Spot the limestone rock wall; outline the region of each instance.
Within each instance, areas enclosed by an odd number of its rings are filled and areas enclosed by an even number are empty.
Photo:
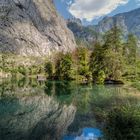
[[[65,52],[73,50],[76,46],[75,41],[73,34],[67,27],[65,22],[57,13],[53,3],[52,0],[0,0],[0,52],[10,52],[16,54],[27,56],[29,55],[38,56],[48,55],[52,53],[53,52],[59,51],[63,51]]]

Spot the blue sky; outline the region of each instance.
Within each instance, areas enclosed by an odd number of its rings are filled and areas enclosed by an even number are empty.
[[[112,16],[116,14],[129,11],[140,7],[140,0],[54,0],[56,7],[59,12],[65,19],[74,17],[79,18],[83,21],[83,23],[87,25],[88,24],[95,24],[101,19],[105,16]]]

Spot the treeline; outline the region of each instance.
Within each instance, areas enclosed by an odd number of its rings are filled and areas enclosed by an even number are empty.
[[[76,50],[71,53],[54,53],[52,59],[45,57],[38,58],[32,57],[17,57],[16,55],[8,54],[0,54],[0,73],[9,73],[12,75],[26,76],[26,77],[30,76],[45,75],[48,79],[65,80],[75,80],[85,82],[103,83],[108,80],[109,81],[119,81],[128,80],[133,81],[140,80],[140,53],[136,37],[131,34],[124,38],[121,30],[116,27],[114,27],[104,35],[103,41],[98,41],[94,42],[91,46],[87,46],[82,42],[78,42],[79,46]]]
[[[135,36],[131,34],[130,33],[126,39],[124,39],[121,30],[116,27],[114,27],[104,35],[104,41],[102,42],[98,42],[98,41],[89,49],[85,47],[78,47],[74,52],[70,53],[60,53],[56,55],[54,60],[50,61],[45,64],[45,71],[47,74],[49,79],[66,80],[74,80],[87,81],[92,81],[96,83],[104,83],[105,80],[123,80],[124,76],[127,80],[135,80],[138,78],[139,70],[139,64],[138,53],[137,40]]]

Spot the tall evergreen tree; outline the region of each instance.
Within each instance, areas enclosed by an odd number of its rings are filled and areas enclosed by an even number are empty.
[[[106,53],[102,45],[98,42],[94,45],[94,49],[92,53],[91,52],[90,61],[90,69],[92,73],[93,81],[96,83],[103,83],[105,79],[105,75],[106,67],[104,61],[105,63],[104,59],[105,61],[105,53]],[[103,75],[99,74],[102,73],[103,73]],[[101,79],[103,80],[98,80]]]
[[[69,53],[65,54],[61,54],[61,56],[59,60],[57,61],[56,66],[56,74],[55,74],[57,78],[57,79],[64,80],[70,80],[72,77],[72,66],[73,64],[72,55]]]
[[[104,41],[105,41],[104,47],[106,47],[106,49],[110,49],[115,52],[119,52],[122,51],[123,48],[122,43],[122,39],[123,35],[122,37],[122,31],[116,26],[114,26],[111,30],[107,31],[104,37]]]
[[[135,78],[137,78],[137,41],[136,37],[132,34],[129,34],[128,37],[125,47],[125,54],[127,65],[132,69],[131,73],[132,72]]]
[[[91,74],[89,64],[89,50],[87,48],[81,47],[77,49],[78,61],[78,72],[79,74],[85,76],[88,80],[91,76]]]
[[[104,60],[106,64],[105,64],[107,69],[107,73],[105,74],[109,77],[108,78],[116,80],[121,78],[122,72],[123,74],[124,65],[123,50],[122,33],[120,29],[115,26],[111,30],[106,33],[105,38],[105,44],[103,45],[103,49],[104,47],[106,51],[105,56],[105,60]]]
[[[136,37],[132,34],[129,34],[128,37],[127,42],[125,46],[125,51],[126,49],[125,54],[126,56],[129,64],[133,64],[136,63],[137,53],[137,41]]]
[[[100,79],[104,78],[109,79],[116,80],[120,79],[121,76],[123,71],[124,61],[123,56],[123,52],[122,35],[120,29],[119,29],[116,27],[113,28],[105,34],[104,39],[104,43],[105,44],[101,45],[98,43],[94,46],[94,50],[91,56],[90,65],[90,67],[92,71],[93,78],[95,81],[99,81],[96,79]],[[102,79],[101,81],[103,81]],[[101,73],[103,74],[100,74]]]

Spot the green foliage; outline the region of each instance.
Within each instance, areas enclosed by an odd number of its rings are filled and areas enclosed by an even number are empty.
[[[98,73],[97,79],[96,83],[100,84],[104,84],[104,81],[106,77],[104,71],[102,70],[101,69]]]
[[[78,61],[78,74],[84,76],[89,80],[91,78],[91,74],[89,64],[89,52],[87,48],[79,48],[77,49]]]
[[[45,72],[48,74],[48,78],[51,79],[53,77],[54,73],[54,68],[52,67],[54,67],[52,62],[47,62],[45,65]]]
[[[115,108],[112,110],[110,112],[107,117],[107,122],[105,132],[106,138],[109,140],[139,140],[140,138],[140,110],[139,106],[133,106],[135,105],[129,106],[131,105],[126,105],[124,106]]]
[[[124,53],[126,57],[127,62],[128,64],[132,64],[132,65],[136,64],[137,54],[137,41],[136,37],[132,34],[129,34],[128,37],[127,42],[125,44],[124,49]]]
[[[108,77],[108,78],[116,80],[120,79],[122,75],[125,63],[124,64],[123,50],[122,35],[121,30],[116,27],[113,28],[109,31],[106,33],[105,38],[105,43],[103,47],[105,50],[106,51],[105,56],[105,60],[104,58],[106,69],[107,69],[106,74]]]
[[[43,74],[45,72],[44,69],[44,65],[43,64],[39,66],[38,65],[37,73],[39,74]]]
[[[14,56],[16,55],[5,53],[7,54],[1,54],[0,57],[0,70],[1,68],[2,72],[9,73],[12,75],[18,76],[16,75],[25,76],[29,76],[36,75],[42,73],[44,73],[44,66],[42,64],[32,65],[31,61],[30,63],[29,61],[29,65],[26,65],[26,63],[24,64],[23,60],[21,61],[19,60],[23,58],[22,57],[18,58],[18,56]],[[23,59],[25,59],[24,57]]]
[[[4,69],[2,70],[6,72],[10,71],[9,66],[10,65],[11,65],[8,61],[7,63],[8,55],[9,54],[2,54],[1,57],[1,68]]]
[[[73,62],[72,57],[73,56],[69,53],[65,54],[61,54],[61,56],[59,60],[57,60],[56,67],[55,66],[56,71],[55,75],[57,79],[62,80],[70,80],[72,77],[72,71],[73,73],[72,66]]]
[[[133,83],[132,82],[131,86],[139,90],[140,92],[140,82],[138,81]]]
[[[113,51],[118,52],[122,51],[123,48],[122,43],[122,32],[121,31],[118,27],[114,26],[112,29],[107,32],[106,33],[104,37],[105,45],[104,43],[104,48],[108,50],[109,49],[111,49]]]
[[[27,76],[29,73],[28,69],[23,66],[21,66],[18,68],[18,72],[25,76]]]
[[[126,42],[122,37],[122,31],[115,26],[104,35],[104,42],[98,42],[94,43],[92,48],[87,47],[85,41],[78,39],[77,42],[80,47],[73,52],[65,54],[61,53],[56,57],[51,59],[51,62],[46,62],[40,63],[38,59],[36,58],[29,58],[30,62],[34,59],[38,62],[26,65],[26,61],[22,63],[24,57],[20,60],[18,60],[21,64],[17,64],[17,60],[15,56],[8,54],[4,54],[0,55],[1,59],[0,60],[0,70],[9,73],[19,74],[23,76],[31,76],[40,74],[44,74],[45,71],[49,79],[55,78],[61,80],[66,80],[75,79],[84,82],[88,82],[92,80],[95,83],[100,84],[104,84],[104,80],[118,80],[133,81],[140,80],[140,62],[136,38],[132,34],[128,35]],[[88,28],[86,31],[88,32]]]
[[[137,43],[137,39],[134,35],[130,34],[129,33],[127,40],[127,41],[124,45],[124,54],[127,66],[125,71],[125,75],[127,80],[134,81],[138,80],[138,71],[140,70],[139,65],[139,55]]]
[[[96,43],[94,47],[94,49],[91,55],[90,60],[90,68],[92,72],[92,77],[93,75],[94,82],[98,81],[99,78],[100,80],[100,76],[103,78],[107,79],[111,79],[116,80],[120,79],[123,73],[124,67],[125,66],[123,54],[123,44],[121,38],[121,31],[117,28],[115,27],[113,28],[105,34],[104,38],[105,40],[105,42],[102,46],[100,43]],[[102,76],[100,75],[100,71],[102,71],[101,74],[105,76]]]
[[[104,63],[104,59],[105,53],[103,49],[103,48],[100,43],[96,43],[94,47],[94,49],[90,57],[90,69],[92,73],[93,81],[96,83],[100,77],[98,77],[101,70],[105,75],[105,73],[106,69]]]
[[[116,80],[119,80],[122,76],[124,69],[125,65],[123,55],[122,56],[121,52],[108,51],[106,54],[105,58],[106,74],[108,77],[106,77],[112,79]]]
[[[37,74],[37,70],[35,66],[31,66],[29,69],[29,74],[32,75],[33,75]]]

